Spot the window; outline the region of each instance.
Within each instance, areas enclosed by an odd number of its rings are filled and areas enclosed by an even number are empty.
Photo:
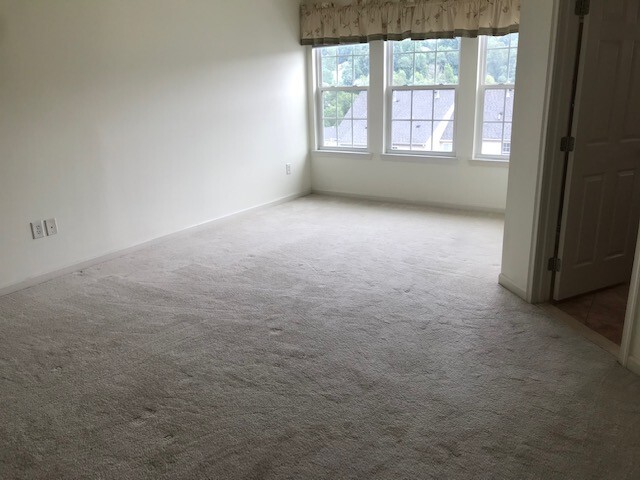
[[[437,154],[450,154],[454,152],[454,124],[457,86],[459,82],[460,38],[436,40],[389,42],[389,102],[388,137],[387,142],[388,150]]]
[[[478,108],[480,125],[476,128],[480,135],[476,134],[476,151],[480,156],[495,157],[509,157],[511,149],[511,136],[513,111],[514,89],[518,40],[518,33],[498,37],[481,37],[481,72],[478,90]]]
[[[368,94],[370,62],[369,62],[369,44],[358,44],[316,48],[318,97],[316,101],[319,117],[318,147],[329,149],[366,149],[368,145]]]
[[[417,161],[437,158],[439,162],[451,158],[508,161],[510,157],[518,41],[518,33],[497,37],[491,37],[390,41],[375,40],[370,43],[313,48],[314,83],[313,94],[317,150],[365,153],[389,161]]]

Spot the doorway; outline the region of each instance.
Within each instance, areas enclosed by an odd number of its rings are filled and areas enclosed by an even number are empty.
[[[560,14],[561,37],[557,53],[561,65],[556,64],[557,93],[555,102],[565,104],[556,108],[557,122],[551,125],[550,138],[559,140],[560,152],[547,152],[557,160],[551,168],[550,191],[559,191],[555,229],[548,228],[547,244],[554,247],[548,263],[551,302],[558,309],[619,347],[622,341],[640,214],[640,93],[636,87],[640,82],[640,4],[630,0],[579,0],[573,5],[566,4]]]

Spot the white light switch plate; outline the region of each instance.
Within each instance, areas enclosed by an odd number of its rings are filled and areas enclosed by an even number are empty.
[[[55,217],[51,219],[49,219],[45,220],[45,224],[46,232],[48,236],[56,235],[58,233],[58,229]]]

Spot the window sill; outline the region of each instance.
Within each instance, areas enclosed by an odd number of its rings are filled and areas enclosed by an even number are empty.
[[[333,158],[344,157],[353,159],[364,160],[371,160],[373,156],[372,152],[363,151],[361,152],[349,150],[312,150],[312,157],[317,158]]]
[[[495,158],[489,157],[481,157],[479,158],[473,158],[470,160],[472,164],[473,163],[489,165],[496,166],[509,167],[509,158],[506,159],[494,157]]]
[[[382,161],[400,162],[417,163],[451,163],[459,161],[457,156],[433,156],[414,154],[385,153],[380,156]]]

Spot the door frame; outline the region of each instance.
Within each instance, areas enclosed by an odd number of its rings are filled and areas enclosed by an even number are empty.
[[[541,180],[538,191],[538,217],[534,245],[530,263],[531,281],[530,299],[532,303],[540,303],[549,302],[552,298],[552,273],[548,269],[548,260],[554,257],[563,186],[565,154],[560,148],[560,141],[566,134],[569,121],[571,92],[573,81],[580,19],[574,12],[575,5],[573,1],[561,2],[558,14],[557,34],[552,79],[552,88],[547,129],[547,140],[544,159],[541,166]],[[640,230],[637,239],[623,334],[618,360],[622,365],[630,368],[640,374],[640,363],[629,362],[630,348],[636,325],[636,319],[640,319]],[[584,47],[581,53],[583,63],[585,52]],[[589,31],[587,25],[584,32]]]

